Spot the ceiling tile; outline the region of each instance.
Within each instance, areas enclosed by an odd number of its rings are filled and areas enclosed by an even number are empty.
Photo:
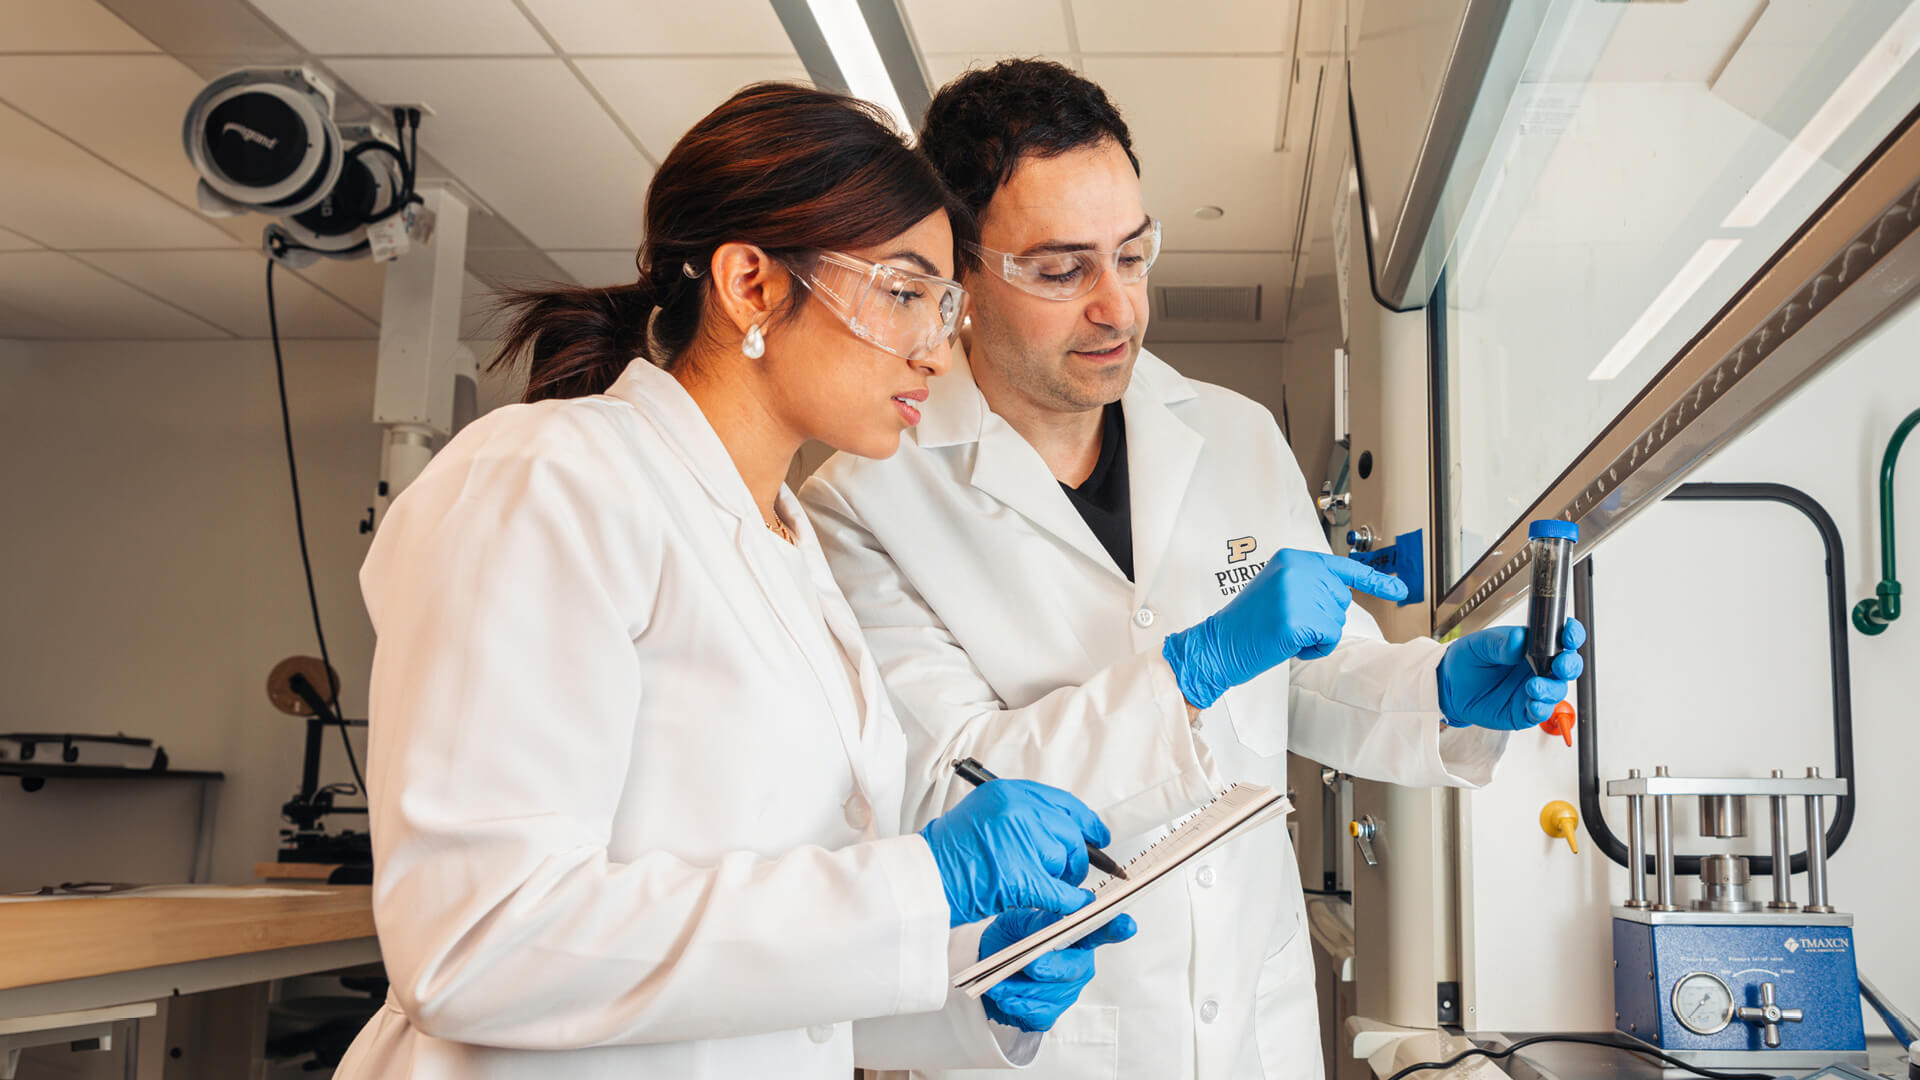
[[[508,223],[498,217],[475,208],[469,217],[468,236],[467,241],[469,250],[478,249],[529,249],[532,245]],[[422,180],[427,179],[423,171]]]
[[[162,50],[177,55],[221,56],[243,58],[245,64],[276,63],[299,59],[303,53],[243,0],[111,0],[113,12]]]
[[[70,256],[54,252],[17,252],[0,254],[0,306],[31,313],[37,319],[66,330],[62,334],[42,333],[30,335],[95,340],[200,339],[228,337],[222,330],[150,296]]]
[[[90,253],[80,256],[82,260],[242,338],[263,339],[270,335],[263,278],[267,259],[260,252],[239,251]],[[378,325],[295,275],[276,270],[275,297],[280,334],[284,338],[378,338]]]
[[[742,58],[582,59],[576,63],[657,161],[664,158],[678,139],[692,126],[746,84],[770,80],[808,81],[806,71],[797,56],[782,58]],[[609,248],[603,243],[544,245],[565,248]]]
[[[1163,0],[1071,0],[1080,48],[1086,54],[1111,52],[1152,53],[1208,52],[1235,53],[1278,52],[1289,50],[1299,0],[1240,0],[1236,2],[1168,3]]]
[[[384,266],[369,259],[343,260],[324,259],[297,273],[307,281],[349,305],[377,325],[381,316],[384,294]],[[491,309],[496,296],[492,288],[470,273],[463,276],[461,335],[462,340],[492,340],[497,321]]]
[[[198,175],[185,154],[180,137],[182,119],[205,82],[184,65],[169,56],[0,57],[0,100],[36,119],[111,164],[154,187],[191,212]],[[249,247],[258,245],[265,218],[202,219]]]
[[[9,52],[155,52],[155,46],[100,4],[90,0],[0,0],[0,26],[5,28],[5,49]]]
[[[1126,117],[1142,167],[1142,182],[1149,211],[1163,219],[1168,249],[1286,251],[1293,244],[1305,152],[1277,153],[1273,149],[1287,62],[1276,58],[1176,58],[1129,59],[1087,57],[1087,74],[1104,87]],[[1226,215],[1214,221],[1197,221],[1192,212],[1202,206],[1220,206]]]
[[[74,336],[75,329],[55,321],[36,311],[10,303],[4,293],[0,291],[0,341],[27,339],[60,339]]]
[[[765,0],[702,0],[697,4],[679,0],[526,0],[526,7],[566,53],[575,55],[614,54],[794,54],[793,48],[772,5]]]
[[[904,6],[916,40],[923,53],[971,53],[985,55],[1032,55],[1070,51],[1071,47],[1064,10],[1055,0],[974,0],[963,4],[945,0],[905,0]]]
[[[18,234],[5,229],[0,229],[0,251],[12,251],[35,250],[41,249],[40,245]]]
[[[639,242],[642,199],[652,173],[638,150],[561,60],[555,59],[336,60],[331,68],[370,101],[426,101],[438,111],[421,126],[421,144],[499,214],[540,247],[568,249],[602,248]]]
[[[1071,54],[1062,53],[1049,55],[1030,52],[985,52],[927,53],[922,57],[928,78],[936,89],[943,86],[968,70],[988,67],[1003,59],[1037,56],[1057,62],[1077,70],[1078,66]]]
[[[323,56],[358,55],[452,55],[551,54],[550,47],[510,0],[348,0],[253,0],[255,7],[310,52]]]
[[[541,285],[568,280],[566,272],[543,251],[529,249],[515,250],[470,251],[467,261],[468,272],[476,279],[494,285]]]
[[[1171,285],[1257,285],[1261,286],[1260,319],[1250,323],[1194,323],[1156,319],[1150,324],[1148,344],[1158,340],[1210,341],[1281,338],[1285,332],[1293,263],[1286,255],[1261,253],[1201,254],[1165,252],[1155,264],[1149,283],[1155,287]]]
[[[232,237],[200,215],[172,201],[14,109],[0,105],[0,142],[8,151],[0,156],[0,224],[43,244],[63,248],[134,249],[232,246]]]
[[[295,272],[298,276],[342,302],[375,323],[379,320],[382,308],[385,278],[385,265],[368,258],[345,260],[323,258],[312,265]]]
[[[467,242],[468,249],[530,249],[534,246],[510,224],[495,214],[484,203],[470,207]],[[422,148],[418,158],[418,184],[423,187],[436,180],[460,182],[453,172],[436,160],[430,152]]]
[[[550,251],[546,253],[580,284],[591,286],[606,286],[634,283],[638,277],[635,251]]]

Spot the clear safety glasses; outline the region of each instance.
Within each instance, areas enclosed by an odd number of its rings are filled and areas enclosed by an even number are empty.
[[[969,307],[967,290],[954,281],[830,251],[818,254],[811,269],[799,277],[856,336],[894,355],[914,361],[943,344],[952,342]]]
[[[1035,255],[1017,255],[969,243],[970,249],[981,256],[986,270],[997,274],[1019,289],[1044,299],[1063,301],[1076,299],[1092,291],[1110,265],[1121,283],[1134,284],[1145,279],[1160,252],[1162,229],[1159,219],[1150,219],[1148,230],[1111,251],[1087,249]]]

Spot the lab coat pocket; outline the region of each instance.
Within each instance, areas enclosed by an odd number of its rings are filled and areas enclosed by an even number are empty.
[[[1062,1014],[1047,1034],[1039,1053],[1030,1066],[1034,1075],[1053,1080],[1115,1080],[1119,1074],[1119,1007],[1082,1004],[1074,1005]],[[960,1070],[941,1074],[947,1080],[1005,1080],[1013,1074],[1005,1070]]]
[[[1296,911],[1293,916],[1294,928],[1286,942],[1263,962],[1256,985],[1255,1038],[1265,1080],[1323,1080],[1323,1066],[1310,935],[1303,932],[1304,918]]]
[[[1283,707],[1276,707],[1269,696],[1247,694],[1242,688],[1236,688],[1221,697],[1212,710],[1225,711],[1237,740],[1251,753],[1264,757],[1279,756],[1287,751],[1287,718]]]

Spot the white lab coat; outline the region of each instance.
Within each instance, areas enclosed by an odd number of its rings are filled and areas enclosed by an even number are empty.
[[[1161,648],[1165,635],[1210,615],[1280,548],[1328,549],[1298,468],[1269,412],[1235,393],[1188,379],[1145,352],[1123,397],[1136,577],[1129,583],[1071,504],[1035,450],[985,403],[963,362],[935,381],[914,440],[887,462],[834,456],[802,487],[801,496],[875,653],[910,741],[907,805],[915,821],[937,813],[960,793],[946,765],[953,756],[974,755],[1000,775],[1048,781],[1077,793],[1110,822],[1116,856],[1130,856],[1163,834],[1165,825],[1234,779],[1284,787],[1288,749],[1358,775],[1416,785],[1486,783],[1506,740],[1500,733],[1442,730],[1435,673],[1441,646],[1431,640],[1390,646],[1361,607],[1351,608],[1342,644],[1325,660],[1292,663],[1231,690],[1193,726]],[[1320,1045],[1300,877],[1286,829],[1265,827],[1148,895],[1135,910],[1141,934],[1125,948],[1101,954],[1097,977],[1055,1027],[1029,1075],[1049,1080],[1322,1077]]]
[[[797,550],[770,534],[718,437],[676,380],[637,360],[606,396],[502,408],[456,437],[391,508],[361,574],[378,641],[371,684],[369,785],[376,866],[374,909],[392,994],[341,1064],[342,1080],[544,1080],[797,1077],[846,1080],[858,1062],[1000,1065],[1030,1060],[1041,1040],[987,1022],[978,1003],[948,992],[951,970],[977,956],[978,929],[950,933],[942,881],[923,839],[900,833],[904,741],[856,625],[790,492],[779,503],[800,538]]]

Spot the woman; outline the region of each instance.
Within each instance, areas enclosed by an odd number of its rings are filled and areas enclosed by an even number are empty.
[[[806,438],[865,455],[891,454],[947,356],[966,298],[952,277],[954,239],[945,192],[931,172],[866,106],[812,89],[768,84],[743,90],[694,127],[664,160],[648,193],[639,282],[624,288],[521,293],[500,362],[531,354],[527,399],[463,430],[392,507],[361,574],[378,639],[372,680],[370,801],[376,853],[375,911],[393,994],[341,1063],[342,1078],[847,1077],[854,1066],[1019,1065],[1092,973],[1091,947],[1132,933],[1124,916],[1077,947],[1048,955],[979,1003],[947,995],[951,969],[1084,902],[1085,843],[1109,840],[1101,821],[1065,792],[1017,781],[988,784],[919,834],[899,835],[905,747],[878,673],[782,475]],[[983,932],[952,929],[1010,911]]]

